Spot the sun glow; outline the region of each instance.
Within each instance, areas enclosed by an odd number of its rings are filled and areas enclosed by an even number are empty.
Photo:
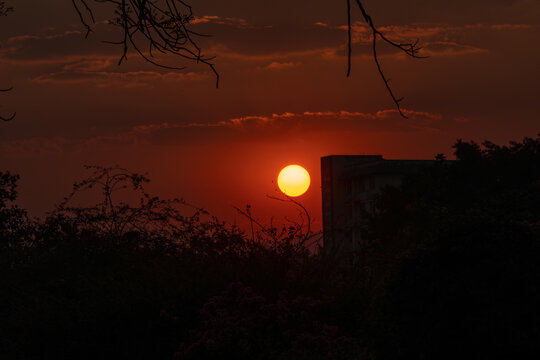
[[[289,165],[281,170],[278,177],[278,184],[279,188],[282,192],[288,196],[295,197],[299,196],[305,193],[308,189],[310,185],[310,177],[308,172],[302,167],[298,165]]]

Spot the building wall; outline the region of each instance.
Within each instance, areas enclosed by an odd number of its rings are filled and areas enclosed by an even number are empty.
[[[365,240],[362,236],[368,214],[373,214],[375,197],[384,187],[389,186],[399,187],[405,175],[419,171],[423,166],[435,163],[430,160],[386,160],[380,155],[334,155],[321,158],[322,199],[323,215],[323,248],[325,253],[337,256],[351,254],[361,250],[364,245]]]

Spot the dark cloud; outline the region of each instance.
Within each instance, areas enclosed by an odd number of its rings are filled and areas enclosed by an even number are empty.
[[[207,80],[209,75],[191,72],[164,72],[162,73],[154,71],[120,72],[111,72],[87,70],[69,70],[54,73],[44,74],[32,79],[33,82],[41,84],[70,85],[83,84],[93,84],[99,87],[125,87],[156,86],[163,85],[163,82],[179,82],[199,80]],[[99,61],[94,62],[83,62],[82,66],[99,66]]]
[[[540,24],[540,2],[533,0],[455,0],[451,1],[445,0],[410,0],[406,1],[396,0],[387,0],[383,1],[373,0],[364,0],[367,9],[379,25],[396,24],[400,25],[414,23],[443,23],[460,25],[480,23],[492,24],[505,23],[521,23]]]
[[[375,113],[366,113],[346,111],[336,111],[294,113],[290,112],[268,115],[251,115],[213,123],[203,123],[181,124],[161,123],[135,126],[115,135],[102,135],[89,138],[74,139],[58,138],[32,138],[0,143],[0,148],[3,153],[11,157],[37,157],[49,154],[86,150],[90,147],[107,148],[155,145],[160,146],[164,145],[185,146],[224,143],[242,141],[255,141],[282,138],[293,135],[324,132],[347,132],[359,134],[369,132],[431,132],[439,132],[438,127],[443,115],[420,111],[404,110],[409,119],[402,118],[396,110],[383,110]]]
[[[330,24],[317,21],[309,24],[299,23],[279,23],[272,25],[254,25],[244,18],[204,15],[195,18],[193,27],[197,32],[214,35],[209,38],[198,38],[205,57],[217,55],[217,64],[222,59],[262,62],[256,65],[261,69],[277,68],[279,64],[298,64],[302,59],[341,57],[346,56],[346,26],[342,23]],[[61,31],[57,29],[46,29],[38,34],[23,34],[10,37],[4,41],[0,56],[5,61],[23,65],[65,64],[75,62],[74,66],[103,66],[99,70],[118,62],[121,49],[116,46],[112,46],[101,43],[93,36],[88,40],[83,40],[83,31],[72,29]],[[502,32],[526,32],[538,26],[522,23],[496,23],[486,24],[474,23],[462,25],[434,24],[418,24],[410,23],[406,25],[386,25],[379,28],[388,38],[400,43],[419,41],[426,51],[425,55],[461,55],[485,51],[490,47],[485,38],[493,37]],[[371,31],[362,21],[356,21],[353,25],[354,56],[371,56]],[[115,38],[119,35],[110,26],[98,24],[95,31],[105,38]],[[133,58],[138,67],[142,62],[137,54],[128,54],[130,68],[120,71],[134,71]],[[185,65],[177,57],[167,57],[159,60],[171,65]],[[379,51],[381,55],[396,54],[397,49],[381,45]]]
[[[308,50],[339,46],[345,41],[343,34],[339,29],[325,28],[311,24],[277,24],[270,26],[231,26],[226,24],[212,23],[206,23],[199,26],[195,27],[196,30],[206,34],[213,34],[212,38],[200,40],[202,46],[210,49],[214,47],[224,47],[234,52],[255,56],[264,55],[275,53],[299,53]]]
[[[267,65],[264,69],[269,70],[279,70],[290,69],[301,65],[300,63],[290,62],[284,62],[272,61],[271,63]]]
[[[381,25],[394,24],[403,24],[423,22],[433,22],[458,24],[483,23],[540,23],[540,3],[535,0],[425,0],[363,0],[362,2],[377,24]],[[276,0],[267,2],[248,0],[233,0],[225,2],[221,0],[201,0],[195,5],[195,9],[198,14],[218,14],[225,17],[240,17],[257,24],[267,24],[290,23],[307,24],[315,22],[330,24],[344,23],[346,7],[345,1],[331,2],[324,0],[297,1],[283,0]],[[353,3],[353,19],[359,19],[361,15]]]
[[[83,31],[73,29],[63,31],[53,30],[54,31],[45,30],[38,34],[24,34],[13,36],[3,41],[0,55],[4,60],[15,62],[22,64],[26,63],[33,64],[60,62],[70,58],[98,54],[110,56],[119,52],[119,47],[108,46],[98,42],[92,38],[85,41]]]
[[[327,132],[344,131],[353,133],[374,132],[437,132],[439,124],[442,119],[442,115],[405,109],[408,119],[402,118],[396,110],[384,110],[374,113],[368,113],[345,111],[332,111],[318,112],[308,111],[300,113],[287,112],[278,114],[264,115],[250,115],[214,123],[203,123],[183,125],[179,124],[158,124],[135,127],[132,132],[152,143],[159,144],[172,144],[177,145],[199,143],[197,144],[243,141],[258,141],[262,139],[266,140],[306,134],[316,132]]]

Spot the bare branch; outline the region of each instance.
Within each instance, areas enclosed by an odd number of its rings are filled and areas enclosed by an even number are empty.
[[[1,116],[0,114],[0,120],[7,122],[13,120],[16,116],[16,112],[14,112],[14,113],[7,117]]]
[[[426,56],[420,56],[418,52],[422,49],[418,45],[418,40],[413,43],[398,43],[389,39],[375,26],[371,17],[366,11],[360,0],[354,0],[358,6],[363,18],[370,28],[372,35],[372,52],[379,74],[383,81],[387,90],[393,101],[399,113],[403,118],[407,118],[400,105],[403,98],[396,97],[389,84],[390,80],[385,75],[380,64],[377,52],[377,36],[386,43],[398,49],[407,55],[414,58],[426,58]],[[352,50],[352,39],[351,32],[352,28],[351,21],[351,0],[347,0],[348,35],[348,58],[347,77],[350,77]]]
[[[201,63],[209,67],[216,77],[216,87],[219,87],[219,75],[212,61],[213,57],[203,56],[200,48],[194,39],[194,36],[203,36],[187,28],[193,18],[193,12],[191,6],[180,0],[72,0],[73,5],[79,17],[82,24],[87,29],[86,36],[93,32],[92,25],[95,24],[94,9],[95,4],[111,4],[115,6],[114,16],[109,17],[108,23],[121,29],[123,33],[122,38],[118,41],[104,41],[108,43],[122,46],[122,51],[118,63],[120,64],[127,59],[128,53],[132,50],[149,63],[162,68],[176,70],[184,70],[185,66],[170,66],[154,59],[154,51],[164,55],[170,55],[197,63]]]
[[[5,1],[0,1],[0,16],[6,16],[11,12],[13,12],[14,8],[11,6],[7,6],[5,3]]]
[[[77,4],[76,0],[72,0],[73,5],[79,17],[82,24],[86,29],[86,33],[85,37],[88,37],[92,31],[90,25],[86,22],[85,18],[82,13]],[[95,19],[92,11],[83,0],[83,4],[92,21],[92,23],[95,23]]]

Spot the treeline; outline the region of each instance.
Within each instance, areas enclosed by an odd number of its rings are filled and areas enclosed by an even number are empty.
[[[311,236],[301,224],[246,233],[216,219],[180,199],[162,200],[145,193],[146,177],[120,168],[91,167],[89,178],[75,185],[72,193],[44,219],[32,219],[15,205],[18,176],[0,172],[0,357],[7,359],[98,359],[384,359],[527,358],[532,354],[539,355],[540,311],[540,138],[528,138],[505,146],[458,141],[455,145],[456,162],[450,162],[439,156],[436,164],[419,174],[406,178],[401,189],[386,188],[378,199],[376,216],[370,217],[365,236],[368,240],[351,262],[307,250],[306,242]],[[86,205],[96,190],[101,200],[94,204]]]

